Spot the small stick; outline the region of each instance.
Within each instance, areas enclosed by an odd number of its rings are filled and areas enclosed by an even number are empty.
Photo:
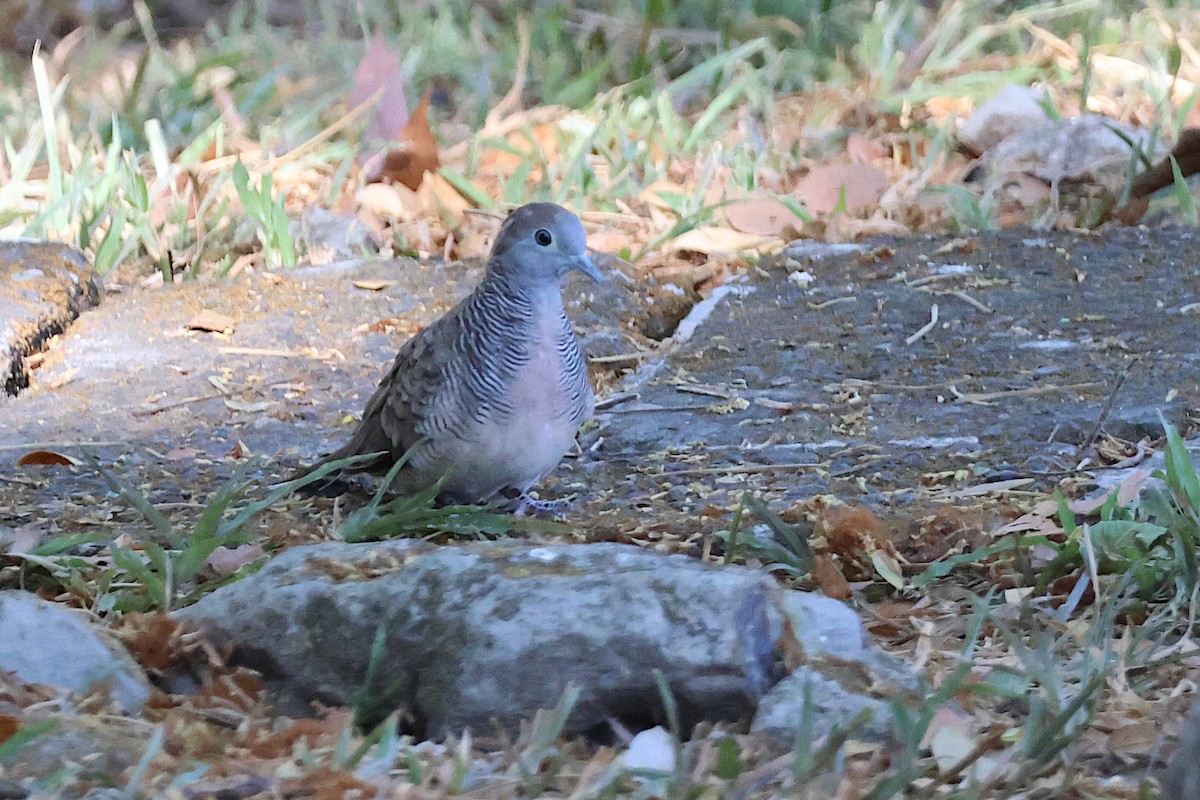
[[[590,357],[587,362],[596,364],[617,363],[628,361],[638,361],[653,355],[653,351],[640,351],[636,352]]]
[[[742,466],[732,465],[727,467],[693,468],[675,471],[662,471],[655,473],[650,473],[655,477],[665,477],[699,475],[727,473],[734,474],[754,474],[766,472],[785,470],[798,470],[828,468],[828,463],[808,464],[792,464],[779,463],[762,465]]]
[[[905,345],[911,345],[923,337],[936,326],[939,318],[939,311],[937,303],[931,305],[930,310],[930,320],[924,325],[905,340]]]
[[[602,400],[597,401],[595,405],[595,410],[599,411],[611,408],[617,405],[632,400],[640,399],[640,394],[636,392],[625,392],[612,395]]]
[[[1090,448],[1094,442],[1113,407],[1118,393],[1134,364],[1140,361],[1140,356],[1135,356],[1129,360],[1118,378],[1103,407],[1099,416],[1090,432],[1083,442],[1081,452]]]
[[[607,413],[617,414],[626,413],[694,411],[700,411],[709,409],[709,405],[692,405],[688,406],[674,406],[631,408],[612,408],[607,410]]]
[[[229,346],[217,348],[219,353],[229,355],[242,355],[272,357],[280,357],[289,358],[298,357],[303,355],[292,351],[279,349],[248,347]]]
[[[985,393],[961,393],[952,387],[957,402],[971,403],[986,402],[993,400],[1024,396],[1033,396],[1050,393],[1094,388],[1104,385],[1098,382],[1087,382],[1089,383],[1071,384],[1059,386],[1055,385]]]
[[[966,292],[959,290],[953,290],[946,293],[963,301],[985,314],[990,314],[994,313],[992,308],[970,296]]]
[[[134,416],[152,416],[166,410],[189,404],[226,397],[224,393],[217,393],[208,395],[187,397],[180,400],[145,409],[135,409],[130,413]]]
[[[845,296],[834,298],[818,303],[807,303],[808,308],[812,310],[821,310],[825,308],[836,304],[857,302],[858,296]]]

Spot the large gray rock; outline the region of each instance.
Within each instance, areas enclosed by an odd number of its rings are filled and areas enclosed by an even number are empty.
[[[889,701],[914,697],[919,688],[915,677],[901,661],[886,654],[871,642],[857,615],[845,604],[824,596],[797,592],[787,592],[782,595],[781,606],[806,662],[774,686],[761,701],[751,724],[752,731],[766,733],[784,746],[791,746],[806,717],[811,720],[813,738],[827,735],[837,728],[845,728],[864,710],[868,712],[855,730],[855,738],[886,739],[891,735],[893,723]]]
[[[785,593],[759,572],[741,567],[713,568],[683,556],[665,556],[627,545],[609,544],[538,546],[509,542],[438,548],[412,540],[357,545],[317,544],[288,551],[257,574],[217,591],[175,615],[189,626],[205,631],[217,646],[233,645],[234,658],[262,671],[284,712],[308,712],[313,701],[340,706],[369,695],[378,714],[403,706],[425,735],[438,737],[468,729],[490,734],[495,721],[510,729],[537,709],[555,706],[569,683],[583,691],[567,730],[583,733],[613,717],[636,729],[663,719],[654,670],[660,670],[672,690],[685,726],[703,719],[749,718],[765,691],[782,675],[777,645],[784,631]],[[802,635],[815,666],[822,652],[853,660],[863,651],[861,626],[849,609],[835,624],[841,631],[811,629]],[[382,642],[375,684],[365,693],[372,646],[378,635]]]
[[[127,712],[138,712],[149,698],[150,689],[143,673],[119,642],[90,625],[82,613],[41,599],[30,593],[19,591],[2,591],[0,597],[0,669],[12,672],[24,682],[42,684],[73,692],[85,692],[106,683],[114,700]]]

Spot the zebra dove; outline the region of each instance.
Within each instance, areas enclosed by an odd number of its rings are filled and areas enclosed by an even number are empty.
[[[586,254],[584,228],[574,214],[552,203],[533,203],[513,211],[500,227],[481,284],[457,306],[409,340],[400,350],[390,370],[368,402],[357,430],[346,444],[304,472],[302,476],[328,462],[354,455],[380,453],[349,471],[383,474],[410,448],[415,448],[391,487],[404,495],[418,491],[445,477],[439,496],[445,502],[464,503],[486,502],[515,492],[527,502],[526,491],[555,467],[571,445],[580,426],[593,412],[594,396],[578,341],[564,312],[560,283],[565,274],[576,269],[598,282],[603,278]]]

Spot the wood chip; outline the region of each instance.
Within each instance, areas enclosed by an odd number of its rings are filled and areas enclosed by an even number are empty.
[[[217,333],[231,333],[236,322],[234,318],[225,314],[208,309],[204,309],[184,325],[185,329]]]

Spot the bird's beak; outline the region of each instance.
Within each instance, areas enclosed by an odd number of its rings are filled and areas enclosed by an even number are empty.
[[[603,283],[607,281],[586,253],[571,257],[568,270],[573,269],[579,271],[597,283]]]

